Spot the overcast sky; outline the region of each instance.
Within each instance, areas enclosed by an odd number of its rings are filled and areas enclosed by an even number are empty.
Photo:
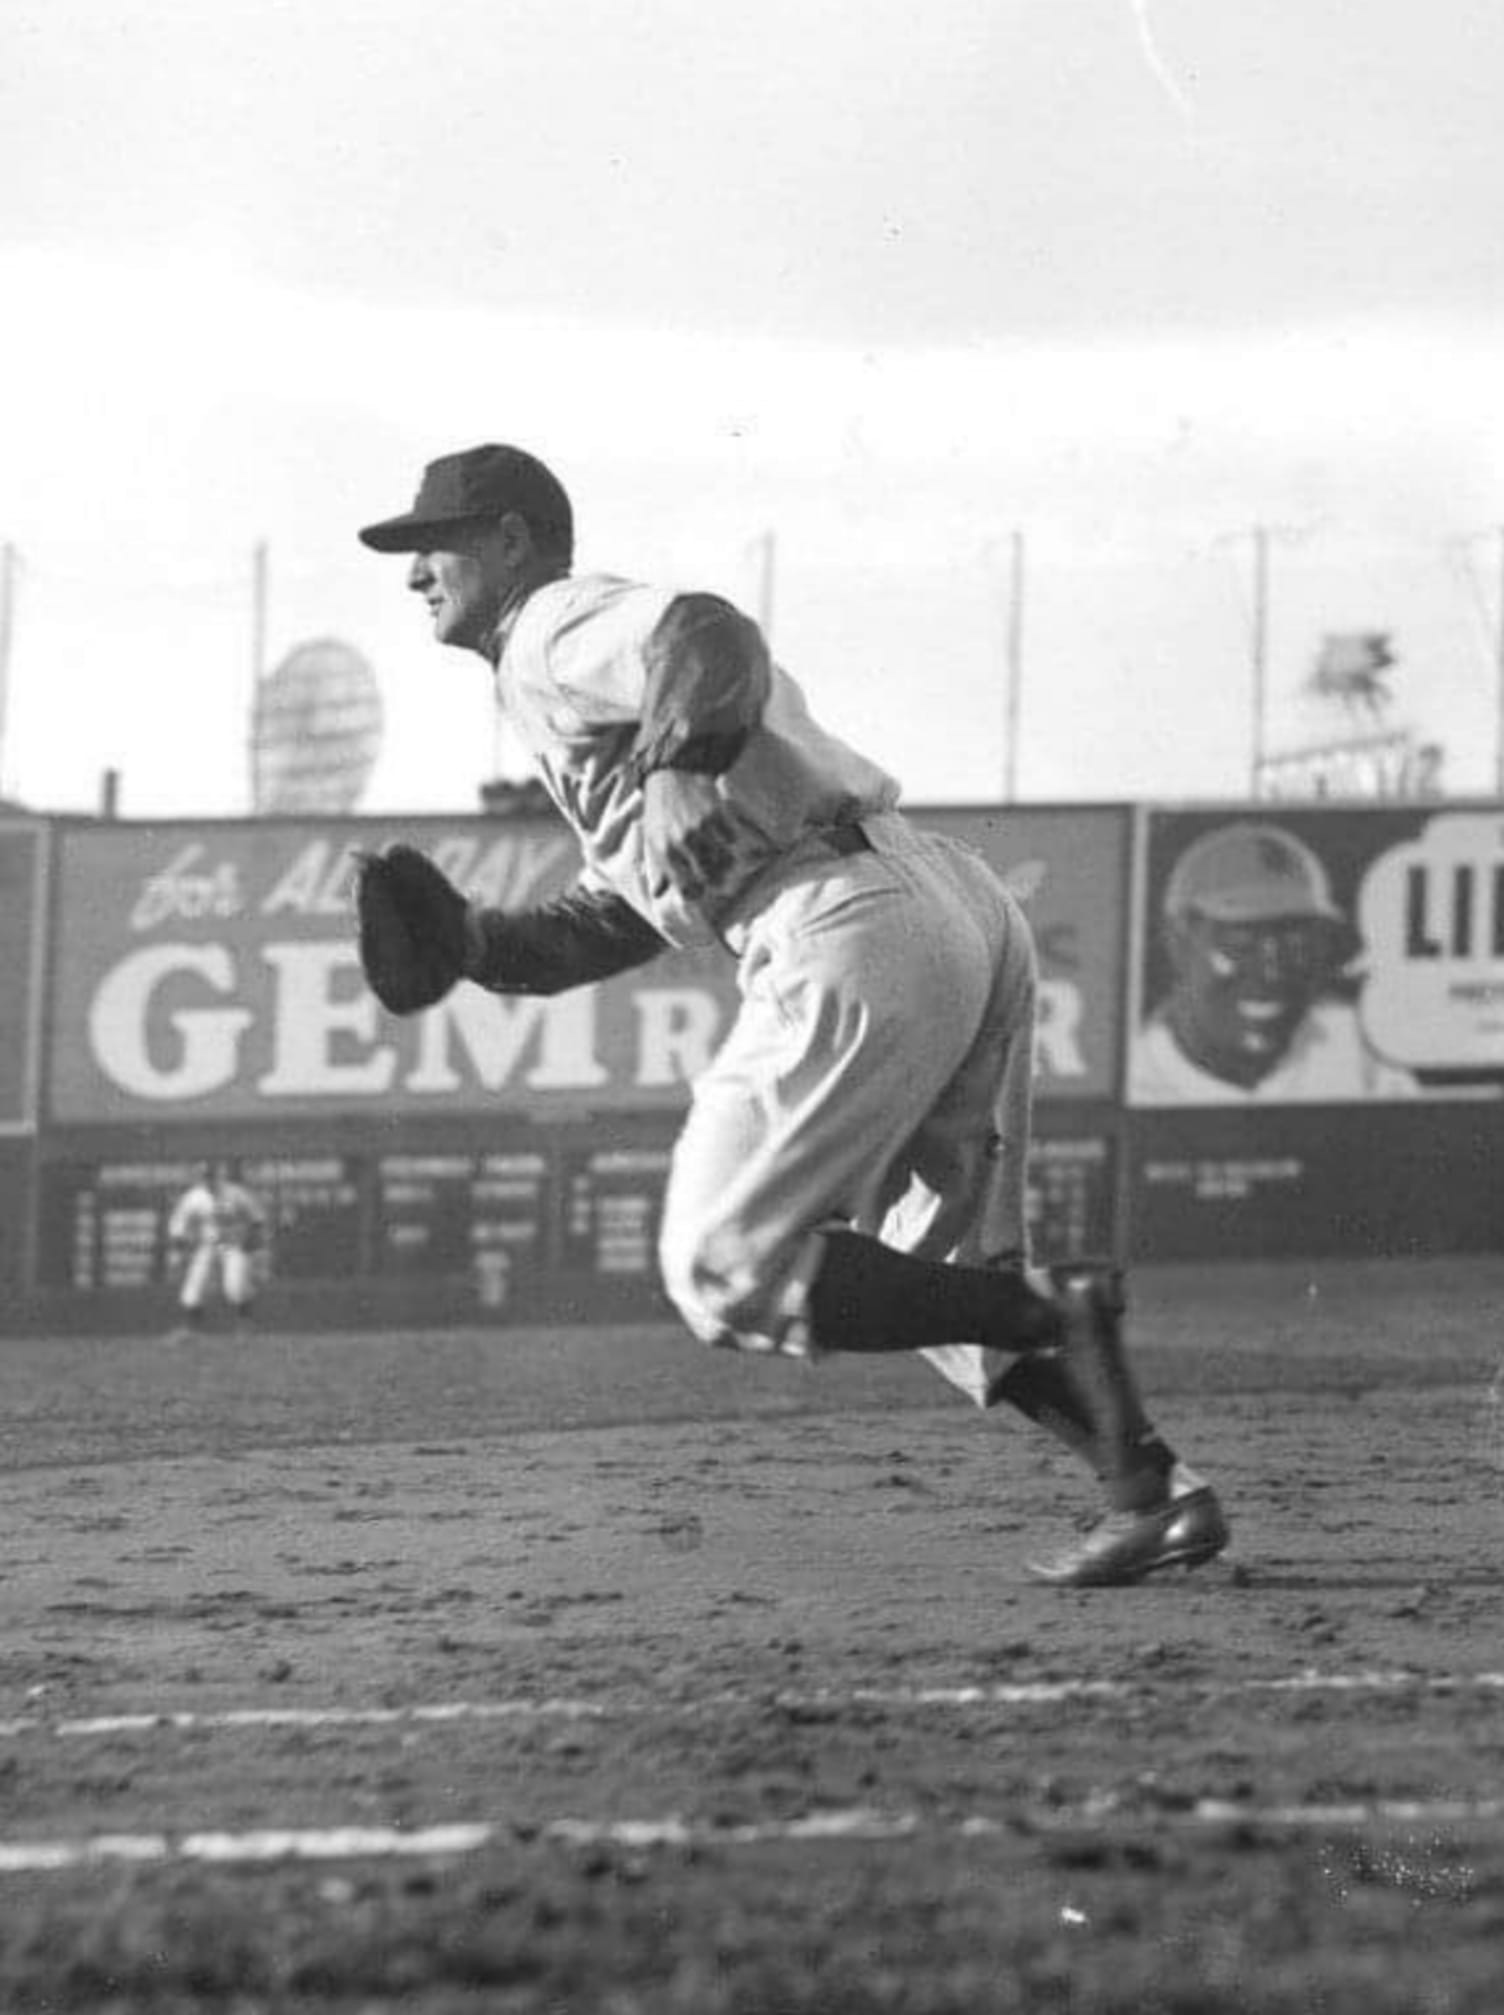
[[[929,0],[761,0],[458,0],[426,13],[390,0],[11,0],[0,99],[0,536],[17,555],[2,788],[43,807],[86,808],[115,766],[130,814],[244,810],[254,546],[268,544],[268,661],[314,635],[346,638],[377,668],[390,722],[371,807],[468,810],[494,749],[484,668],[434,645],[401,568],[354,545],[354,526],[405,505],[426,458],[481,439],[518,439],[553,461],[577,498],[583,565],[702,584],[758,602],[757,539],[774,532],[773,639],[820,713],[897,770],[915,801],[990,799],[1005,771],[1002,651],[1012,533],[1022,537],[1024,607],[1018,786],[1037,799],[1238,793],[1250,759],[1250,527],[1272,526],[1268,741],[1286,746],[1323,730],[1299,690],[1326,630],[1390,629],[1400,658],[1394,719],[1444,740],[1454,788],[1493,786],[1504,455],[1504,271],[1498,258],[1504,10],[1477,0]]]

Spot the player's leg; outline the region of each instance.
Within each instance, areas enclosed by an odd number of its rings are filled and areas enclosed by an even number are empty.
[[[690,1328],[707,1341],[800,1353],[909,1351],[958,1339],[1014,1351],[1059,1340],[1061,1319],[1050,1297],[1022,1277],[897,1252],[873,1235],[908,1143],[973,1042],[992,983],[987,937],[964,912],[937,909],[925,884],[901,862],[866,854],[843,863],[841,871],[784,891],[751,929],[742,954],[742,1007],[723,1049],[697,1083],[671,1168],[660,1247],[665,1283]]]
[[[997,906],[995,914],[957,879],[957,866],[978,865],[968,852],[954,862],[927,837],[915,834],[903,857],[905,871],[916,878],[928,916],[960,918],[965,938],[984,949],[987,991],[965,1048],[955,1054],[951,1076],[928,1100],[890,1173],[881,1218],[863,1225],[881,1244],[832,1239],[810,1295],[817,1329],[829,1334],[849,1306],[852,1323],[920,1348],[942,1373],[980,1404],[988,1385],[1024,1351],[1030,1361],[1063,1340],[1060,1315],[1045,1284],[1008,1259],[1021,1256],[1024,1240],[1024,1165],[1028,1139],[1035,973],[1032,940],[1020,913]],[[985,1320],[989,1307],[1008,1313],[1002,1328]],[[994,1096],[1000,1075],[1006,1092]]]
[[[1061,1586],[1125,1585],[1172,1566],[1194,1567],[1216,1557],[1228,1544],[1229,1528],[1220,1502],[1208,1481],[1175,1455],[1148,1419],[1126,1354],[1121,1327],[1124,1304],[1118,1272],[1077,1273],[1063,1288],[1067,1314],[1066,1364],[1087,1400],[1097,1427],[1097,1456],[1109,1508],[1084,1536],[1050,1558],[1029,1564],[1035,1578]]]
[[[1122,1338],[1121,1274],[1104,1268],[1076,1268],[1059,1282],[1066,1315],[1065,1348],[1010,1358],[957,1345],[925,1352],[933,1364],[982,1408],[1007,1403],[1053,1434],[1101,1478],[1110,1515],[1120,1514],[1133,1531],[1100,1530],[1085,1557],[1045,1565],[1062,1579],[1131,1579],[1174,1558],[1206,1558],[1226,1542],[1225,1522],[1205,1482],[1181,1462],[1147,1415]],[[1032,944],[1011,900],[968,853],[938,849],[937,873],[954,875],[970,911],[995,918],[996,963],[992,999],[974,1045],[912,1144],[910,1190],[892,1212],[884,1234],[920,1253],[1024,1269],[1028,1249],[1026,1169],[1031,1134],[1035,976]],[[1166,1511],[1174,1499],[1180,1506],[1168,1529],[1133,1527],[1134,1515]]]
[[[236,1328],[248,1327],[252,1317],[255,1295],[255,1281],[252,1256],[241,1248],[225,1249],[222,1260],[222,1279],[224,1298]]]
[[[1090,1424],[1052,1349],[1063,1340],[1060,1314],[1049,1281],[1022,1264],[1026,1239],[1025,1167],[1030,1128],[1036,969],[1032,938],[1022,914],[976,854],[900,823],[884,843],[919,892],[924,914],[954,942],[958,923],[972,963],[980,945],[988,976],[985,1002],[947,1083],[932,1097],[926,1094],[916,1127],[892,1169],[881,1219],[865,1226],[893,1256],[863,1255],[872,1296],[891,1278],[888,1325],[979,1404],[993,1404],[997,1382],[1012,1372],[1017,1389],[1049,1399],[1065,1437],[1081,1446]],[[905,1276],[933,1280],[940,1319],[930,1322],[898,1288]],[[842,1286],[840,1261],[851,1248],[836,1246],[814,1286],[816,1310]],[[1005,1313],[1002,1322],[965,1321],[962,1298]]]
[[[1229,1528],[1211,1485],[1179,1457],[1148,1415],[1122,1337],[1121,1275],[1109,1268],[1062,1269],[1059,1290],[1066,1317],[1064,1346],[1009,1359],[956,1347],[924,1353],[942,1373],[984,1408],[1008,1403],[1059,1441],[1093,1471],[1105,1495],[1106,1515],[1081,1539],[1053,1558],[1030,1565],[1037,1578],[1069,1586],[1131,1582],[1171,1565],[1193,1566],[1213,1557],[1227,1545]],[[929,1238],[943,1238],[957,1208],[964,1208],[964,1190],[935,1200]],[[973,1232],[958,1247],[963,1254],[970,1249]],[[914,1198],[905,1199],[912,1224]],[[988,1221],[985,1201],[978,1221]]]
[[[184,1340],[201,1332],[205,1325],[207,1300],[210,1291],[214,1261],[214,1250],[206,1244],[199,1244],[190,1250],[184,1263],[178,1294],[178,1324],[169,1337],[169,1341]]]
[[[1037,975],[1034,941],[1020,910],[970,849],[952,847],[932,836],[916,836],[914,869],[928,878],[931,904],[960,911],[975,923],[987,943],[990,968],[986,1007],[947,1085],[926,1111],[907,1149],[905,1187],[880,1226],[883,1240],[917,1257],[1030,1282],[1036,1292],[1047,1285],[1041,1276],[1029,1274],[1026,1175],[1031,1134]],[[1014,1375],[1010,1394],[1048,1394],[1056,1414],[1073,1418],[1078,1441],[1088,1423],[1055,1358],[1044,1351],[1026,1357],[948,1341],[924,1350],[935,1368],[982,1408],[998,1403],[1004,1378]]]
[[[862,1353],[969,1348],[996,1356],[1051,1348],[1062,1340],[1062,1317],[1053,1300],[1019,1273],[944,1262],[898,1249],[880,1238],[841,1227],[829,1227],[819,1233],[818,1257],[812,1268],[806,1303],[812,1334],[824,1348]],[[974,1339],[964,1346],[938,1341],[952,1338]]]

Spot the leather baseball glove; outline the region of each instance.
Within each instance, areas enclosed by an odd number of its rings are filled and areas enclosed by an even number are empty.
[[[394,1014],[408,1015],[431,1006],[446,995],[465,973],[470,948],[466,899],[423,852],[398,841],[378,853],[358,854],[355,890],[360,960],[368,983],[382,1005]]]

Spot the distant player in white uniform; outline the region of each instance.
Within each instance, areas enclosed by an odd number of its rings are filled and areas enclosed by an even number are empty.
[[[669,947],[718,944],[737,962],[741,1007],[722,1049],[695,1083],[666,1188],[660,1257],[666,1288],[689,1329],[706,1343],[813,1358],[832,1352],[920,1351],[980,1408],[1007,1401],[1055,1433],[1104,1479],[1107,1510],[1087,1537],[1031,1571],[1073,1585],[1137,1580],[1162,1567],[1208,1560],[1226,1543],[1226,1524],[1212,1489],[1176,1457],[1144,1416],[1120,1343],[1115,1277],[1085,1272],[1058,1287],[1026,1265],[1025,1172],[1030,1133],[1037,963],[1028,927],[1014,899],[975,851],[909,824],[890,776],[818,726],[754,623],[722,599],[573,572],[573,513],[563,486],[538,459],[516,448],[483,446],[431,462],[411,510],[360,532],[373,550],[412,554],[407,584],[428,603],[438,640],[479,654],[492,666],[500,705],[579,841],[585,865],[575,888],[529,913],[471,910],[460,976],[502,994],[547,994],[637,967]]]
[[[223,1163],[209,1165],[175,1203],[167,1228],[169,1259],[179,1281],[178,1296],[181,1324],[175,1335],[188,1335],[203,1329],[211,1302],[221,1299],[238,1328],[250,1324],[259,1281],[258,1267],[266,1242],[266,1213],[256,1196]]]
[[[1233,1105],[1402,1098],[1416,1094],[1411,1073],[1378,1055],[1366,1041],[1353,1003],[1329,996],[1342,966],[1355,948],[1353,933],[1333,899],[1324,864],[1296,835],[1273,823],[1238,821],[1205,832],[1186,848],[1168,879],[1162,905],[1164,941],[1172,972],[1170,991],[1137,1034],[1130,1059],[1129,1094],[1136,1105]]]

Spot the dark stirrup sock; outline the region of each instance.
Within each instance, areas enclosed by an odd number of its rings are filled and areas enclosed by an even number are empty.
[[[1083,1398],[1056,1351],[1021,1356],[988,1390],[988,1406],[1004,1401],[1053,1436],[1097,1472],[1101,1470],[1093,1421]]]
[[[972,1342],[1016,1353],[1048,1347],[1062,1340],[1061,1316],[1054,1302],[1036,1291],[1016,1272],[930,1261],[901,1253],[866,1235],[842,1230],[822,1234],[823,1251],[808,1294],[809,1319],[816,1343],[828,1350],[867,1353],[912,1350],[945,1343]]]
[[[1092,1418],[1084,1399],[1057,1352],[1048,1351],[1019,1358],[989,1389],[987,1405],[1005,1402],[1047,1432],[1101,1476],[1105,1469]],[[1150,1471],[1156,1480],[1156,1495],[1160,1481],[1167,1481],[1179,1457],[1151,1425],[1131,1449],[1133,1471]]]
[[[1175,1452],[1152,1426],[1148,1426],[1131,1451],[1130,1473],[1134,1481],[1124,1493],[1136,1509],[1146,1503],[1161,1504],[1169,1494],[1170,1479],[1177,1460]]]
[[[1156,1431],[1147,1415],[1121,1332],[1123,1302],[1120,1276],[1115,1273],[1093,1291],[1078,1283],[1074,1288],[1076,1314],[1069,1329],[1063,1367],[1077,1385],[1095,1426],[1095,1465],[1103,1480],[1111,1509],[1142,1512],[1166,1502],[1175,1455]]]

